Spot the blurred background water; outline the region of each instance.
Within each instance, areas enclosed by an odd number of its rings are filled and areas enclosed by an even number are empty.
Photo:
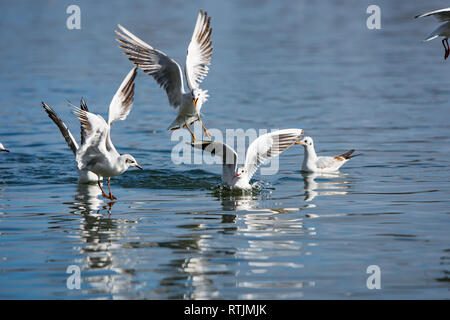
[[[0,299],[303,299],[375,299],[416,299],[449,298],[450,246],[449,242],[450,146],[448,63],[443,58],[444,50],[439,40],[421,42],[439,23],[433,18],[412,19],[417,14],[446,6],[440,1],[376,1],[381,9],[381,30],[368,30],[366,9],[373,2],[356,0],[338,1],[59,1],[1,1],[0,102],[0,139],[12,152],[0,155]],[[112,180],[112,188],[119,200],[113,203],[102,199],[96,186],[78,185],[75,160],[58,131],[39,105],[43,99],[57,111],[78,139],[79,125],[65,102],[85,98],[92,111],[105,115],[111,99],[131,65],[116,45],[114,30],[119,23],[183,64],[199,8],[206,10],[212,18],[214,52],[210,71],[202,86],[211,96],[202,109],[208,129],[257,129],[304,128],[315,140],[317,153],[333,155],[354,148],[363,155],[350,161],[338,175],[301,175],[302,148],[293,147],[280,157],[278,175],[253,177],[263,185],[260,193],[237,195],[224,193],[219,189],[221,165],[174,164],[171,160],[172,149],[177,143],[165,129],[175,116],[164,93],[152,78],[140,72],[137,77],[134,108],[127,120],[113,125],[113,141],[120,152],[132,153],[145,170],[132,170]],[[76,3],[81,9],[81,30],[66,29],[66,7]],[[366,285],[368,265],[378,265],[381,270],[381,290],[369,290]],[[65,286],[70,265],[81,267],[81,290],[70,290]]]

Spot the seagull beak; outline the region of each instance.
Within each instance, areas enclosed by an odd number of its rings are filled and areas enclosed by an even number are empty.
[[[143,168],[138,164],[137,164],[134,166],[141,170],[143,170]]]
[[[299,141],[294,144],[297,144],[301,145],[304,144],[300,141]]]
[[[195,109],[198,101],[198,98],[193,98],[193,102]]]
[[[235,173],[234,178],[236,178],[240,176],[239,172],[238,174],[236,174]]]

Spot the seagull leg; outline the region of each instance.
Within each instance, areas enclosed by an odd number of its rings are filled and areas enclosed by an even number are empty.
[[[448,42],[448,38],[444,38],[442,41],[443,47],[444,45],[445,53],[444,59],[447,59],[449,55],[450,51]]]
[[[100,183],[100,180],[98,180],[98,185],[102,192],[102,196],[106,198],[110,198],[109,197],[104,191]]]
[[[112,195],[110,187],[110,176],[107,180],[107,184],[109,192],[109,194],[108,198],[111,200],[115,200],[117,199],[116,197]]]
[[[448,38],[445,38],[445,42],[447,45],[447,49],[445,51],[445,59],[447,59],[449,54],[450,54],[450,47],[448,45]]]
[[[188,129],[191,134],[192,138],[192,142],[196,142],[197,139],[196,138],[194,134],[186,122],[185,121],[185,125],[187,129]]]
[[[211,135],[203,124],[201,119],[200,118],[198,119],[201,124],[204,131],[204,132],[208,138],[211,138]]]

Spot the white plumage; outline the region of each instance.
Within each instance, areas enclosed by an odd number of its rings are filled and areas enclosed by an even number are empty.
[[[307,136],[300,141],[296,142],[304,147],[305,152],[302,167],[302,172],[319,172],[326,173],[337,172],[341,166],[356,155],[352,155],[355,150],[350,150],[343,154],[334,157],[328,156],[317,156],[314,146],[314,142],[312,138]]]
[[[202,125],[206,135],[210,136],[203,124],[200,118],[202,105],[206,102],[208,97],[207,90],[202,90],[199,86],[202,81],[207,75],[211,61],[212,49],[210,19],[207,15],[207,13],[200,10],[189,46],[186,58],[185,71],[186,80],[189,90],[187,93],[184,88],[183,74],[179,64],[163,52],[154,48],[140,39],[122,26],[118,25],[119,31],[115,31],[120,38],[116,40],[120,43],[120,47],[126,51],[124,52],[135,65],[140,68],[146,73],[154,77],[160,86],[164,88],[167,94],[170,105],[178,109],[178,115],[169,126],[168,130],[174,130],[185,127],[191,132],[193,142],[196,138],[189,126],[198,120]]]
[[[447,59],[450,53],[450,50],[448,42],[448,37],[450,37],[450,8],[446,8],[432,11],[416,16],[415,18],[419,18],[423,17],[432,16],[436,17],[438,20],[445,23],[442,24],[434,30],[432,32],[424,41],[429,41],[441,36],[445,38],[442,41],[445,51],[444,59]]]
[[[5,148],[3,144],[1,142],[0,145],[0,152],[9,152],[9,150]]]
[[[227,145],[220,142],[210,141],[201,141],[190,144],[195,148],[204,150],[222,158],[222,179],[224,183],[230,187],[241,189],[251,189],[250,180],[260,166],[289,148],[291,146],[303,136],[303,129],[285,129],[262,135],[253,141],[247,150],[244,167],[237,168],[238,160],[238,155],[232,148]]]
[[[125,120],[131,110],[134,94],[134,80],[138,69],[135,66],[125,77],[110,103],[108,115],[108,124],[101,116],[90,113],[84,100],[82,98],[80,108],[73,106],[76,114],[80,120],[81,124],[81,143],[79,145],[68,128],[51,107],[42,101],[42,106],[49,116],[58,127],[69,147],[75,155],[78,164],[79,182],[82,183],[97,182],[105,195],[100,185],[99,181],[103,176],[110,177],[122,173],[128,166],[121,163],[118,166],[115,159],[120,156],[111,141],[110,134],[110,127],[113,122],[119,120]],[[111,194],[107,197],[113,198]],[[134,165],[130,161],[129,165]]]

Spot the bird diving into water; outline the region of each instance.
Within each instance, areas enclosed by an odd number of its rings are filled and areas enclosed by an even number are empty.
[[[176,130],[185,127],[188,129],[192,137],[192,142],[196,141],[196,137],[190,127],[194,122],[199,121],[207,137],[211,136],[203,124],[201,118],[201,112],[202,105],[206,102],[208,97],[207,90],[203,90],[199,86],[208,73],[209,66],[211,62],[212,50],[210,19],[205,11],[200,10],[197,19],[193,34],[188,48],[184,71],[189,92],[185,91],[182,72],[179,64],[163,52],[154,48],[140,39],[122,26],[118,25],[119,31],[115,31],[120,38],[116,39],[120,44],[119,47],[123,49],[129,60],[146,73],[154,77],[160,86],[164,88],[167,94],[170,105],[178,109],[178,113],[173,122],[169,125],[168,130]]]
[[[252,142],[247,150],[245,159],[244,166],[238,168],[238,156],[235,150],[223,143],[214,141],[200,141],[191,143],[192,147],[211,153],[222,158],[222,182],[229,187],[239,189],[251,189],[250,180],[260,166],[289,148],[303,136],[303,129],[285,129],[269,133],[263,134]]]

